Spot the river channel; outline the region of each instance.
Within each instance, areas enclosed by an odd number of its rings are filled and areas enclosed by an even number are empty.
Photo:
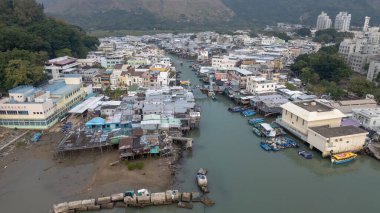
[[[311,160],[307,160],[297,155],[297,149],[289,149],[274,153],[263,151],[259,146],[260,139],[253,134],[247,120],[238,114],[228,113],[227,108],[233,104],[229,99],[223,96],[218,96],[218,100],[214,101],[195,90],[196,101],[202,108],[202,118],[199,130],[192,131],[190,135],[195,140],[192,152],[185,154],[178,172],[177,188],[183,191],[196,191],[195,174],[198,168],[203,167],[209,170],[208,178],[210,194],[210,198],[216,201],[216,205],[210,208],[206,208],[199,204],[194,205],[192,212],[210,212],[221,213],[240,212],[276,213],[280,212],[287,213],[309,212],[307,213],[336,212],[354,213],[359,212],[376,212],[380,211],[378,192],[380,191],[380,162],[366,156],[359,156],[356,161],[346,165],[333,166],[328,159],[322,159],[320,153],[312,152],[315,157]],[[182,73],[180,75],[183,80],[189,80],[194,84],[200,84],[194,72],[189,68],[190,62],[173,57],[173,62]],[[154,207],[135,211],[137,212],[191,212],[172,206],[155,208]],[[179,61],[183,61],[183,66],[179,66]],[[305,144],[301,144],[301,148],[306,148]],[[123,212],[118,209],[114,212]]]

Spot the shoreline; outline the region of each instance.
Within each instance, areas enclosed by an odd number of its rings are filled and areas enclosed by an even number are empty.
[[[63,138],[63,134],[59,132],[45,132],[39,142],[18,147],[17,146],[5,156],[0,157],[0,185],[5,191],[9,190],[13,190],[20,194],[22,200],[28,200],[28,197],[23,197],[22,188],[32,188],[35,193],[40,193],[55,194],[50,200],[40,201],[45,204],[40,208],[49,209],[54,203],[58,203],[68,200],[84,199],[112,194],[120,191],[135,190],[145,188],[153,192],[164,191],[170,189],[175,186],[177,179],[177,170],[182,158],[183,146],[173,144],[174,150],[172,156],[153,158],[138,159],[131,162],[141,161],[145,164],[142,170],[128,170],[128,166],[123,162],[117,164],[112,166],[110,164],[120,159],[118,150],[105,151],[101,155],[100,151],[89,151],[85,152],[68,154],[63,158],[54,158],[54,150],[59,141],[59,137]],[[13,189],[12,185],[7,185],[6,180],[12,180],[17,178],[23,185]],[[38,182],[39,186],[31,186],[31,180]],[[16,212],[20,212],[24,207],[20,207],[21,209],[12,209]],[[28,176],[29,172],[34,175]]]

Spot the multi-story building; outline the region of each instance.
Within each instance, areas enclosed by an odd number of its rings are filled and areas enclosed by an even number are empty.
[[[367,16],[366,15],[363,27],[363,32],[367,32],[369,28],[369,23],[371,18]]]
[[[111,54],[101,58],[101,66],[105,68],[111,68],[117,64],[124,64],[124,56],[121,54]]]
[[[79,64],[77,63],[77,59],[72,57],[66,56],[57,58],[49,60],[45,64],[45,69],[49,76],[51,76],[53,80],[57,80],[64,76],[65,74],[69,74],[75,72],[77,69]]]
[[[225,56],[221,57],[217,56],[212,58],[212,67],[216,68],[220,68],[229,69],[235,67],[239,61],[240,60],[236,57]]]
[[[246,90],[254,94],[272,93],[275,92],[276,86],[277,85],[274,81],[268,80],[262,77],[251,77],[253,76],[249,77],[248,76]]]
[[[322,12],[318,17],[317,19],[316,30],[322,30],[331,28],[331,26],[332,22],[330,18],[327,14],[328,13]]]
[[[351,18],[351,14],[349,14],[346,12],[341,12],[337,14],[335,21],[334,27],[336,30],[346,32],[344,31],[349,31],[350,27]]]
[[[341,119],[346,116],[340,111],[315,101],[310,101],[308,102],[301,102],[295,103],[289,102],[282,105],[281,106],[283,110],[281,119],[278,120],[277,123],[304,141],[310,144],[310,148],[315,148],[321,151],[323,158],[333,153],[339,153],[349,151],[358,151],[362,149],[365,142],[367,132],[359,128],[351,126],[341,126]]]
[[[236,68],[235,68],[228,71],[228,79],[231,81],[235,82],[241,89],[245,89],[247,85],[247,81],[248,77],[253,76],[255,74],[250,71],[244,69]]]
[[[364,69],[366,64],[374,60],[378,54],[379,56],[379,43],[380,37],[379,28],[370,28],[367,32],[359,34],[355,38],[351,39],[346,39],[341,42],[339,49],[339,53],[350,67],[356,72],[363,74],[367,74],[367,70]]]
[[[51,127],[71,109],[75,105],[83,100],[86,95],[83,85],[81,76],[73,74],[74,75],[67,75],[62,79],[54,81],[47,85],[39,88],[36,88],[32,86],[19,86],[13,89],[9,90],[9,96],[0,100],[0,125],[11,128],[30,129],[47,129]]]

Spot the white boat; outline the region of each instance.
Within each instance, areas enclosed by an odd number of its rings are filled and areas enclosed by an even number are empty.
[[[206,177],[207,170],[201,168],[197,173],[196,178],[198,186],[200,187],[203,192],[208,192],[207,185],[207,175]]]

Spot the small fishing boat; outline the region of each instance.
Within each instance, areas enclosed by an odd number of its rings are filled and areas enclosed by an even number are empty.
[[[201,190],[206,193],[208,192],[207,183],[207,178],[206,176],[207,170],[206,170],[202,168],[200,168],[197,173],[196,177],[197,183]]]
[[[344,152],[346,153],[333,154],[331,157],[331,162],[334,164],[342,164],[350,162],[354,160],[357,156],[357,154],[350,152]]]
[[[299,149],[298,154],[306,159],[312,159],[313,157],[312,153],[304,150],[300,150]]]
[[[271,151],[273,149],[269,146],[271,145],[268,145],[268,144],[264,142],[260,142],[260,146],[263,150],[267,151]]]
[[[238,106],[234,106],[236,107],[229,107],[228,110],[230,112],[242,112],[243,110],[243,108]]]
[[[264,119],[262,118],[253,118],[255,119],[250,119],[248,120],[248,124],[253,125],[261,123],[265,122],[264,121]]]
[[[253,110],[246,110],[240,113],[245,117],[250,117],[255,115],[257,113]]]
[[[257,136],[262,137],[263,135],[260,130],[254,127],[253,128],[252,130]]]

